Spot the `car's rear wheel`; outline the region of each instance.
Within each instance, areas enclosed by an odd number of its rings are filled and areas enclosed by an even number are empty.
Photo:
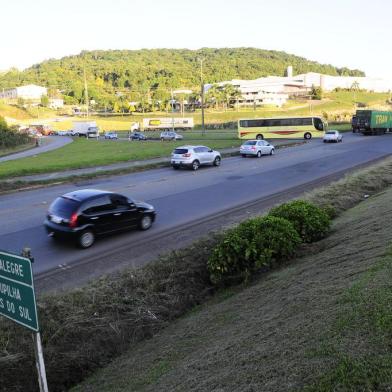
[[[257,154],[257,158],[260,158],[262,155],[261,151],[258,151]]]
[[[90,247],[94,244],[95,240],[95,235],[93,231],[91,230],[85,230],[79,235],[78,240],[78,244],[81,248],[85,249]]]
[[[197,160],[196,160],[192,162],[192,168],[194,171],[198,170],[198,169],[200,166],[200,162]]]
[[[179,169],[179,165],[172,165],[173,169],[178,170]]]
[[[221,162],[221,158],[220,157],[216,157],[213,162],[213,165],[216,166],[220,166]]]
[[[247,155],[246,154],[242,154],[240,155],[244,158],[246,158]]]
[[[152,225],[152,217],[149,215],[145,215],[141,218],[139,226],[141,230],[148,230]]]

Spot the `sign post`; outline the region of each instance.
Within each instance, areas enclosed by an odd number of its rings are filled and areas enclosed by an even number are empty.
[[[48,390],[46,378],[46,374],[37,314],[34,285],[30,258],[0,250],[0,314],[33,331],[33,339],[35,343],[36,363],[39,376],[39,384],[41,392],[47,392]]]

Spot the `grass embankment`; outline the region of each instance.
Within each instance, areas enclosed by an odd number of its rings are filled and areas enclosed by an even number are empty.
[[[342,215],[335,222],[330,236],[304,250],[304,254],[312,254],[295,260],[283,268],[265,275],[244,290],[237,288],[222,291],[210,301],[171,325],[152,339],[137,345],[126,354],[73,390],[78,391],[163,391],[260,390],[277,391],[388,390],[392,382],[392,355],[390,351],[392,332],[392,253],[389,248],[392,212],[391,206],[392,192],[391,188],[382,193],[374,195]],[[311,200],[327,206],[333,199],[338,213],[364,199],[364,195],[381,189],[392,182],[392,159],[383,164],[308,195]]]
[[[64,390],[120,354],[132,348],[128,354],[78,388],[83,391],[176,390],[251,390],[288,390],[307,384],[311,386],[329,379],[335,374],[341,359],[325,345],[333,341],[328,334],[346,323],[339,323],[339,318],[348,316],[344,293],[385,254],[386,245],[390,239],[391,214],[390,191],[370,198],[337,220],[331,236],[304,249],[304,254],[315,254],[292,261],[285,268],[265,274],[249,288],[239,287],[222,291],[206,305],[200,305],[214,292],[205,267],[216,241],[214,237],[181,251],[177,251],[141,269],[124,271],[120,274],[103,278],[84,288],[61,294],[41,296],[38,302],[50,391]],[[0,326],[0,389],[22,391],[37,389],[30,332],[2,319]],[[372,194],[392,184],[392,158],[370,170],[365,171],[309,196],[315,202],[327,205],[333,200],[338,212],[346,209],[364,199],[364,194]],[[354,337],[374,349],[366,334],[358,333]],[[135,342],[151,337],[168,325],[161,334],[144,343],[135,346]],[[170,322],[191,308],[193,312],[169,326]],[[381,321],[389,318],[379,306]],[[356,351],[342,351],[346,356],[357,355]],[[351,306],[354,314],[360,314],[355,303]],[[350,348],[363,347],[354,340]],[[364,328],[365,319],[360,319],[360,328]],[[336,343],[344,340],[336,333]],[[377,363],[378,351],[372,358]]]
[[[35,141],[32,141],[32,142],[28,144],[24,144],[13,148],[8,148],[0,149],[0,157],[1,157],[13,154],[19,152],[27,150],[35,147]]]
[[[11,118],[17,120],[29,120],[32,118],[30,114],[25,110],[13,105],[8,105],[0,102],[0,116],[2,117],[6,117]],[[8,124],[11,125],[13,124]]]
[[[172,142],[149,141],[133,142],[121,141],[87,140],[84,138],[76,138],[74,142],[56,150],[21,159],[15,160],[11,162],[5,162],[0,165],[0,178],[7,178],[40,173],[45,173],[64,170],[105,165],[113,163],[162,157],[168,157],[176,146],[187,144],[187,140]],[[192,144],[207,144],[212,148],[220,149],[239,146],[242,141],[230,137],[226,139],[212,139],[207,137],[204,139],[192,139]]]

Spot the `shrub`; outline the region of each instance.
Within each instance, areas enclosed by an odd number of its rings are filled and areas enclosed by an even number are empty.
[[[208,269],[210,273],[211,280],[215,283],[219,283],[230,284],[231,282],[246,281],[254,272],[263,267],[268,267],[275,261],[279,261],[292,256],[301,240],[293,225],[285,219],[271,216],[267,216],[247,220],[236,227],[226,232],[223,238],[213,251],[211,256],[208,261]]]
[[[286,203],[272,209],[269,214],[272,216],[284,218],[290,221],[294,226],[303,241],[309,243],[324,238],[329,230],[330,224],[330,218],[328,213],[333,211],[327,211],[309,202],[302,200],[297,200],[292,202]]]

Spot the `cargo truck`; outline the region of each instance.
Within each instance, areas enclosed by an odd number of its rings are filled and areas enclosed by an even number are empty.
[[[194,125],[193,118],[175,118],[168,117],[164,118],[143,118],[143,131],[164,130],[182,130],[184,131],[188,129],[192,129]]]
[[[366,135],[378,135],[383,134],[387,132],[392,132],[392,112],[388,111],[366,110],[357,110],[355,115],[352,121],[353,132],[358,131]]]
[[[83,136],[87,138],[98,138],[99,136],[99,129],[95,121],[90,122],[82,121],[77,121],[79,122],[74,122],[73,125],[72,134],[75,136]]]

